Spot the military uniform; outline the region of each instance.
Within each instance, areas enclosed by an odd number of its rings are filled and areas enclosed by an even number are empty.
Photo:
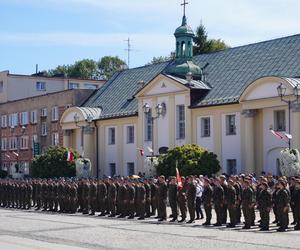
[[[279,216],[279,227],[278,231],[284,231],[287,229],[289,222],[288,213],[289,207],[289,203],[290,199],[288,191],[284,188],[278,191],[277,198],[277,213]]]
[[[161,182],[163,183],[159,183],[158,190],[158,195],[159,199],[158,201],[159,207],[158,205],[159,216],[161,221],[167,219],[166,203],[167,197],[167,186],[165,182]]]
[[[213,225],[217,226],[221,226],[223,222],[223,215],[222,210],[224,202],[224,191],[221,185],[215,185],[213,191],[213,200],[216,216],[216,223]]]
[[[272,205],[272,196],[269,190],[265,189],[267,190],[260,190],[257,197],[258,208],[260,213],[261,222],[260,223],[261,229],[262,231],[269,230],[270,216],[270,212]]]
[[[253,199],[254,194],[252,188],[249,186],[243,190],[242,197],[242,208],[245,220],[245,227],[244,225],[243,229],[250,229],[252,224],[252,209],[254,206],[254,197]]]
[[[177,184],[169,184],[168,191],[168,196],[170,207],[171,207],[173,220],[171,221],[176,221],[178,216],[177,201],[177,188],[178,190]]]
[[[181,215],[181,220],[178,222],[182,222],[185,221],[187,212],[187,207],[186,190],[186,184],[184,184],[183,187],[178,189],[177,198],[178,203]]]
[[[213,190],[210,184],[209,184],[205,186],[202,195],[202,200],[205,212],[206,218],[205,224],[204,222],[203,225],[209,225],[211,224],[212,212],[212,196]]]
[[[194,222],[195,218],[195,209],[196,191],[196,185],[192,182],[187,185],[187,204],[190,217],[190,220],[187,222],[190,223]]]
[[[228,227],[235,227],[236,223],[237,223],[236,216],[236,201],[237,199],[236,192],[235,188],[231,185],[228,185],[227,188],[226,195],[225,193],[225,198],[229,213],[230,221],[230,222],[228,225]]]

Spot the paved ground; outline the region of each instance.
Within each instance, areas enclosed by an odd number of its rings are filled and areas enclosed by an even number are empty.
[[[271,232],[259,232],[257,227],[251,230],[242,230],[240,226],[234,229],[228,229],[224,227],[205,227],[201,226],[202,221],[198,221],[194,224],[190,225],[171,224],[167,222],[159,223],[154,219],[143,221],[97,217],[92,216],[56,214],[52,213],[6,209],[0,209],[0,250],[55,250],[112,249],[215,249],[264,249],[268,250],[277,249],[300,249],[300,231],[293,231],[292,229],[285,233],[277,233],[275,225],[271,225]]]

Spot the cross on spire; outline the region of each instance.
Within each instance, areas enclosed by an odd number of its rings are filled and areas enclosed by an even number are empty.
[[[183,1],[185,2],[180,5],[183,6],[184,10],[184,17],[186,13],[186,5],[190,4],[187,2],[186,1],[186,0]]]

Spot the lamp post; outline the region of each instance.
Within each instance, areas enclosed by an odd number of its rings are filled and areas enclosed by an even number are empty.
[[[166,112],[166,104],[164,103],[157,104],[155,108],[156,114],[156,116],[152,116],[151,109],[150,105],[147,103],[145,103],[143,107],[144,114],[147,115],[151,115],[150,120],[151,118],[151,127],[152,131],[151,132],[151,143],[152,147],[151,158],[151,163],[153,163],[154,153],[154,120],[155,120],[162,116],[165,116]]]
[[[298,84],[294,86],[293,91],[293,95],[296,99],[291,100],[290,96],[286,96],[286,92],[287,88],[281,83],[277,88],[278,96],[282,99],[280,100],[288,104],[288,133],[291,134],[291,109],[293,104],[298,103],[298,101],[300,93],[300,85]],[[290,150],[291,148],[291,140],[290,138],[288,142],[289,148]]]

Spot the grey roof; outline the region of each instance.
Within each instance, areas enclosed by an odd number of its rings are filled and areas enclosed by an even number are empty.
[[[117,117],[129,116],[136,115],[138,107],[137,100],[134,96],[141,87],[138,83],[140,81],[144,81],[145,84],[147,84],[160,73],[170,63],[166,62],[166,63],[155,64],[147,66],[141,67],[125,70],[115,74],[109,81],[105,84],[93,95],[87,100],[83,106],[88,107],[102,107],[102,112],[99,119],[105,119]]]
[[[169,75],[166,75],[167,77],[176,81],[184,85],[189,88],[194,89],[204,89],[209,90],[212,88],[206,84],[202,81],[196,80],[191,80],[189,84],[188,80],[181,78],[173,76],[168,74]],[[187,85],[190,84],[190,86]]]
[[[240,97],[247,86],[257,79],[266,76],[277,76],[291,78],[300,78],[300,35],[286,37],[272,40],[228,49],[223,51],[195,56],[192,60],[202,68],[207,62],[210,65],[203,71],[206,75],[205,85],[212,88],[207,93],[207,94],[193,104],[193,107],[198,107],[233,103],[237,103]],[[157,74],[164,73],[169,63],[165,63],[157,64],[126,70],[114,75],[110,80],[93,95],[92,95],[83,106],[94,107],[102,106],[103,110],[101,119],[124,116],[137,115],[137,100],[132,96],[139,90],[138,81],[143,80],[147,85]]]

